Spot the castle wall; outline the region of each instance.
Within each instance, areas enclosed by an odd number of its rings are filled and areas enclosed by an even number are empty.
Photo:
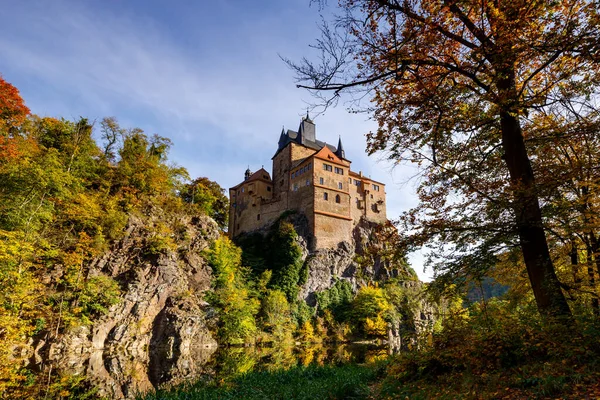
[[[295,165],[301,160],[306,158],[316,153],[316,151],[312,149],[303,146],[295,143],[292,143],[289,145],[291,153],[291,165]]]
[[[296,210],[306,215],[315,239],[314,248],[329,248],[336,247],[340,241],[351,241],[353,227],[363,217],[375,222],[386,222],[385,186],[360,175],[350,171],[350,162],[340,158],[326,147],[318,151],[291,141],[273,157],[273,184],[260,181],[245,182],[230,190],[231,201],[229,231],[232,237],[242,233],[259,229],[273,222],[286,210]]]
[[[289,187],[289,174],[291,166],[291,150],[292,146],[287,146],[279,152],[273,159],[273,175],[274,197],[278,197],[282,193],[287,191]]]
[[[314,214],[314,226],[315,232],[316,248],[336,248],[341,241],[351,242],[352,236],[352,221],[350,220],[337,218],[319,214]]]
[[[314,210],[314,166],[311,158],[293,168],[292,167],[290,174],[290,189],[288,193],[288,210],[296,210],[304,213],[308,220],[309,226],[313,226],[314,222],[313,212]]]
[[[229,232],[231,237],[235,236],[245,231],[250,231],[259,228],[265,224],[262,214],[262,205],[265,201],[272,202],[273,192],[272,184],[259,180],[255,180],[248,182],[244,182],[235,189],[230,189],[230,197],[231,205],[230,209]]]
[[[387,221],[386,210],[386,202],[385,187],[383,184],[369,180],[365,180],[363,181],[365,196],[365,215],[367,219],[374,222],[383,223]]]
[[[351,216],[353,220],[353,225],[355,225],[359,222],[361,217],[366,216],[365,195],[363,188],[363,184],[359,177],[349,177],[349,182],[350,208]],[[358,185],[355,183],[358,182]]]

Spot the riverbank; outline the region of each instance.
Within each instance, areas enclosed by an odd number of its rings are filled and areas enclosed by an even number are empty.
[[[238,377],[225,384],[219,383],[206,383],[200,382],[190,385],[185,385],[163,390],[137,397],[138,400],[171,400],[182,399],[193,400],[200,399],[204,400],[245,399],[249,400],[280,399],[308,400],[319,399],[363,399],[368,398],[371,391],[369,385],[382,378],[386,368],[385,363],[378,362],[370,364],[354,364],[318,366],[314,365],[293,367],[287,370],[269,371],[253,371]]]

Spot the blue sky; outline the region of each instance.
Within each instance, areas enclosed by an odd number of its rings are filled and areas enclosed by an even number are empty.
[[[282,126],[295,130],[311,99],[309,93],[295,87],[294,75],[280,59],[279,55],[293,59],[312,55],[308,46],[318,35],[319,9],[309,6],[309,0],[262,1],[128,1],[106,0],[101,1],[22,0],[5,2],[1,8],[0,41],[0,73],[20,90],[27,104],[35,114],[71,118],[82,116],[98,121],[107,116],[115,116],[124,127],[138,127],[149,133],[168,137],[175,143],[169,158],[189,170],[191,177],[206,176],[227,188],[239,183],[247,166],[256,171],[263,165],[269,170]],[[394,218],[415,204],[415,182],[406,182],[414,171],[407,167],[395,167],[383,159],[384,155],[366,156],[364,135],[376,125],[364,114],[351,114],[341,105],[315,118],[318,139],[335,144],[341,134],[347,156],[353,161],[352,168],[385,183],[388,199],[388,218]],[[410,256],[414,268],[424,280],[432,273],[423,273],[421,255]]]

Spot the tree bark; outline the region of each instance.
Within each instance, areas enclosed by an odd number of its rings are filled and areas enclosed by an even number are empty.
[[[586,242],[587,264],[588,280],[591,293],[591,307],[593,312],[596,316],[600,315],[600,302],[597,294],[596,287],[595,279],[594,262],[594,257],[597,261],[598,258],[595,255],[593,243],[593,237],[590,233]]]
[[[581,281],[578,250],[577,243],[573,237],[570,241],[571,245],[570,252],[570,258],[573,277],[574,287],[579,288]]]
[[[505,65],[498,72],[500,78],[497,83],[500,96],[500,118],[504,159],[509,171],[514,198],[514,210],[520,243],[526,267],[538,308],[543,315],[553,317],[571,317],[571,312],[555,272],[543,227],[541,211],[536,190],[534,175],[530,160],[528,156],[520,124],[513,104],[518,97],[516,93],[514,69]]]

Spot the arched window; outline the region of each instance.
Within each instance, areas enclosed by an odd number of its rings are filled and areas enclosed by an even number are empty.
[[[341,200],[340,195],[336,195],[336,198],[335,199],[336,203],[341,203]]]

